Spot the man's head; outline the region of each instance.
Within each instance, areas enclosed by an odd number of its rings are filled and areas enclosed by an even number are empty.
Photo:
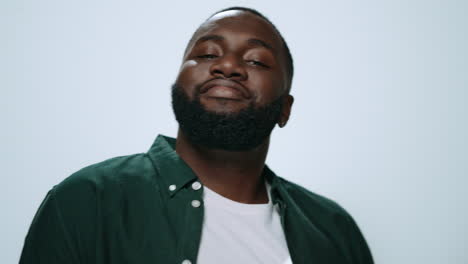
[[[239,11],[247,12],[256,16],[262,19],[270,25],[278,36],[280,37],[282,44],[286,57],[286,64],[289,84],[288,85],[290,90],[291,86],[294,73],[294,68],[293,59],[286,41],[281,34],[274,24],[266,17],[262,14],[256,10],[250,8],[242,7],[231,7],[229,8],[223,9],[214,13],[195,31],[186,47],[184,54],[184,57],[192,46],[194,41],[196,41],[200,34],[204,28],[204,24],[208,22],[215,16],[222,13],[230,11],[236,11],[241,12]]]
[[[182,131],[192,143],[212,148],[236,151],[243,151],[253,149],[269,138],[271,131],[276,123],[283,127],[288,120],[293,99],[289,94],[293,72],[292,59],[285,41],[272,23],[255,10],[240,8],[229,8],[216,13],[206,20],[196,31],[187,46],[182,65],[172,92],[174,113]]]

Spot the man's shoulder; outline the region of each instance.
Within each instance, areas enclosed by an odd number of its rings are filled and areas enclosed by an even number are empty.
[[[60,183],[54,187],[54,193],[61,194],[68,196],[75,195],[80,195],[95,194],[104,192],[109,193],[118,193],[123,186],[135,184],[151,184],[155,179],[153,166],[151,161],[146,153],[139,153],[130,155],[114,157],[85,167],[77,171],[69,176]]]
[[[288,195],[292,200],[294,204],[307,214],[312,214],[332,217],[341,216],[346,218],[350,217],[347,211],[339,204],[335,201],[331,199],[320,194],[314,192],[298,184],[280,177],[278,177],[285,189]]]
[[[321,234],[324,234],[348,259],[352,259],[352,263],[373,263],[371,254],[366,242],[358,226],[350,214],[336,202],[328,198],[313,192],[293,182],[280,178],[281,184],[284,189],[287,203],[294,210],[290,215],[295,217],[290,218],[290,223],[296,223],[300,228],[300,230],[305,230],[304,225],[314,226],[314,230],[319,230]]]

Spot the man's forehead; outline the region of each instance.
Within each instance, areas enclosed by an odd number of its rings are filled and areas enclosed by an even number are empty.
[[[239,10],[229,10],[227,11],[221,12],[214,15],[207,20],[207,22],[221,19],[231,17],[239,16],[246,13],[245,11]]]
[[[270,23],[258,16],[249,12],[241,10],[230,10],[216,14],[203,23],[196,32],[194,38],[195,41],[204,35],[213,33],[212,32],[226,29],[233,30],[240,34],[248,34],[255,35],[255,37],[262,37],[273,45],[281,43],[280,38],[278,34]]]

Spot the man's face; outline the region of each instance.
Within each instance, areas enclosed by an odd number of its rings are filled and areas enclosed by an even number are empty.
[[[176,82],[178,86],[182,87],[186,95],[192,100],[199,96],[200,101],[207,111],[219,113],[234,113],[251,105],[259,107],[269,104],[287,91],[288,86],[285,54],[281,39],[271,25],[262,19],[250,13],[241,11],[227,11],[216,15],[200,27],[195,37],[188,48]]]
[[[250,13],[241,11],[227,11],[216,15],[201,26],[188,46],[181,68],[172,92],[174,110],[181,129],[193,143],[211,148],[235,151],[243,151],[252,149],[259,145],[267,139],[276,123],[284,123],[288,118],[293,98],[288,93],[288,80],[285,53],[281,39],[271,25],[262,19]]]

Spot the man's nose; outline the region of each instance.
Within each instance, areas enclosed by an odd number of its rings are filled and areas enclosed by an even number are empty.
[[[225,78],[234,79],[240,81],[247,79],[247,72],[243,63],[237,56],[233,55],[225,55],[221,57],[214,61],[210,68],[210,73],[214,76],[221,76]]]

